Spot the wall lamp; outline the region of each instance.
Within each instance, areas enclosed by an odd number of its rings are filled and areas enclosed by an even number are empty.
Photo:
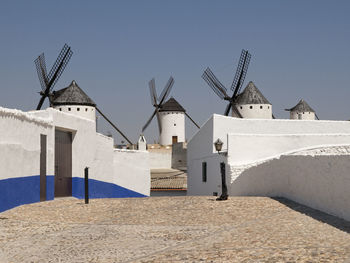
[[[222,151],[223,142],[218,138],[214,143],[215,148],[219,155],[220,154],[224,154],[225,153],[220,153],[221,149]]]

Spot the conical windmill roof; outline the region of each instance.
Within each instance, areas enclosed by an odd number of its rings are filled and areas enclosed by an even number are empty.
[[[289,109],[286,109],[286,111],[290,111],[307,112],[315,112],[307,103],[307,102],[302,99],[301,99],[296,106],[293,107]]]
[[[251,80],[246,87],[243,91],[243,92],[238,95],[236,102],[238,104],[244,105],[247,104],[271,104],[263,95]]]
[[[169,100],[162,105],[159,111],[161,112],[168,111],[174,111],[185,112],[185,110],[174,98],[170,98]]]
[[[52,98],[51,101],[54,106],[59,105],[78,105],[93,106],[95,107],[96,105],[92,99],[88,97],[84,91],[80,88],[74,80],[73,80],[69,86],[63,89],[53,92]]]

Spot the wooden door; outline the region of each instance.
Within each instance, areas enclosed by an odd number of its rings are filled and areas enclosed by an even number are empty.
[[[179,142],[178,141],[178,137],[176,136],[172,136],[172,144]]]
[[[55,133],[55,197],[59,197],[70,196],[72,195],[72,132],[67,132],[56,130]]]

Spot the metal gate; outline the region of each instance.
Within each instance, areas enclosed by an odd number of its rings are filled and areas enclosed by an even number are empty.
[[[58,130],[55,130],[55,197],[59,197],[70,196],[72,195],[72,132],[66,132]]]

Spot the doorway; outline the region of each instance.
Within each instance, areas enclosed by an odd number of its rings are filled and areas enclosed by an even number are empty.
[[[55,197],[59,197],[72,196],[72,133],[59,130],[56,129],[55,132]]]
[[[178,142],[178,137],[176,136],[172,136],[172,144],[174,144]]]

